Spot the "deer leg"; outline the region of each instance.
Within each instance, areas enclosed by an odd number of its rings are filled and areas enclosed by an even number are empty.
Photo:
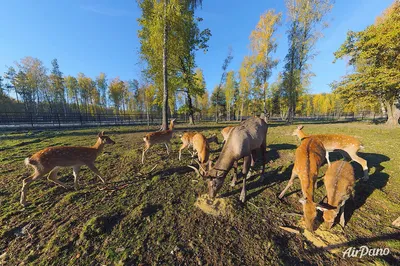
[[[90,170],[92,170],[99,178],[102,182],[103,183],[105,183],[105,180],[104,179],[97,168],[96,168],[94,164],[90,163],[86,164]]]
[[[23,181],[23,185],[21,191],[20,203],[23,207],[27,207],[26,198],[27,193],[30,183],[37,179],[42,177],[44,175],[37,172],[34,173],[34,174],[29,177],[24,179]]]
[[[246,183],[246,179],[250,177],[251,175],[251,167],[250,169],[251,161],[251,156],[244,157],[243,168],[242,172],[244,177],[243,180],[243,185],[242,190],[240,196],[240,200],[243,204],[245,202],[246,194],[246,186],[245,188]]]
[[[78,175],[80,170],[80,166],[74,166],[73,168],[74,184],[75,190],[78,190],[79,188]]]
[[[281,199],[284,195],[286,191],[287,191],[289,187],[293,185],[293,180],[294,182],[295,177],[297,177],[297,175],[293,169],[291,176],[291,177],[286,187],[285,188],[280,194],[278,198]]]
[[[369,176],[367,162],[366,160],[360,157],[355,153],[357,152],[348,152],[348,153],[352,160],[356,161],[358,163],[362,166],[364,173],[363,181],[367,181],[369,178]]]
[[[70,188],[66,185],[66,184],[62,182],[57,179],[57,174],[59,170],[59,167],[55,167],[50,173],[48,176],[48,180],[53,182],[61,186],[66,189]]]
[[[182,150],[188,147],[188,144],[184,143],[183,143],[180,148],[179,151],[179,160],[181,160],[181,154]],[[191,153],[190,150],[189,152]]]
[[[237,175],[238,161],[235,161],[233,165],[234,171],[233,177],[230,185],[232,187],[234,187],[237,181]]]
[[[166,143],[164,143],[167,151],[168,156],[169,155],[169,151],[168,144]]]
[[[147,152],[150,147],[146,145],[143,150],[142,157],[142,164],[144,164],[145,153]]]

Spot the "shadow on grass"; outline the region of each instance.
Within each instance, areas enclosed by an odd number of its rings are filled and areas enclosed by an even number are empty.
[[[389,174],[382,172],[385,168],[380,164],[390,160],[390,158],[386,156],[381,154],[371,153],[359,153],[360,157],[361,157],[367,160],[370,171],[373,168],[375,171],[371,174],[368,181],[364,181],[360,179],[356,182],[355,189],[354,198],[354,202],[349,201],[350,204],[346,204],[345,209],[345,220],[349,221],[355,210],[363,206],[372,193],[377,189],[381,189],[385,187],[389,179]],[[352,166],[353,166],[356,176],[363,176],[363,172],[361,167],[358,163],[352,162]]]

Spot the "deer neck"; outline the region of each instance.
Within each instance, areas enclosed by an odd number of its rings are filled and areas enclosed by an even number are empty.
[[[299,130],[298,133],[298,137],[301,141],[302,140],[308,136],[301,130]]]
[[[104,147],[104,144],[101,139],[102,138],[98,138],[96,143],[92,146],[92,148],[97,150],[97,153],[96,153],[98,157],[102,152]]]
[[[173,130],[174,126],[174,121],[171,121],[170,124],[169,128],[171,129],[169,130]]]

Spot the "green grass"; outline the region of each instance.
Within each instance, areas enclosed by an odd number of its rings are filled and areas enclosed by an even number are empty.
[[[224,217],[216,217],[205,214],[194,206],[197,197],[207,192],[207,185],[203,180],[199,180],[187,165],[191,163],[191,157],[187,151],[183,151],[183,161],[178,161],[178,150],[181,144],[177,133],[173,141],[172,152],[168,157],[164,146],[154,146],[147,154],[145,166],[140,164],[144,133],[157,127],[118,127],[102,128],[117,144],[113,146],[106,146],[104,154],[97,159],[96,164],[109,183],[107,190],[93,174],[83,166],[80,176],[80,190],[74,191],[61,188],[45,179],[32,183],[26,199],[32,204],[23,210],[19,203],[22,179],[32,174],[23,164],[23,159],[46,147],[56,145],[92,145],[100,128],[60,131],[55,130],[0,133],[0,233],[0,255],[6,252],[6,265],[16,265],[22,262],[34,265],[129,265],[142,263],[147,264],[225,264],[229,265],[298,264],[328,265],[343,262],[348,264],[369,263],[391,264],[399,258],[400,247],[398,230],[391,227],[391,222],[398,217],[400,206],[400,157],[398,150],[400,139],[400,129],[391,129],[381,126],[357,123],[306,125],[305,130],[308,134],[326,133],[338,133],[356,136],[366,146],[359,155],[367,160],[370,170],[370,179],[367,183],[357,181],[356,187],[355,208],[345,229],[336,226],[330,231],[347,239],[341,250],[351,246],[388,247],[392,251],[389,256],[377,258],[343,259],[340,254],[333,254],[316,248],[301,235],[291,234],[282,230],[278,226],[298,226],[300,218],[284,214],[303,211],[298,200],[301,195],[299,181],[290,189],[283,200],[278,200],[277,196],[289,180],[294,158],[294,152],[299,142],[291,133],[295,127],[272,124],[268,132],[268,162],[264,184],[258,182],[259,165],[248,183],[247,204],[240,204],[239,199],[241,184],[231,188],[227,179],[220,195],[233,201],[232,215]],[[217,133],[221,141],[220,129],[227,124],[205,124],[196,126],[195,130],[203,132],[206,136]],[[73,186],[72,169],[63,169],[59,174],[61,180]],[[323,183],[320,179],[315,199],[322,199],[325,194]],[[211,143],[212,153],[211,158],[218,158],[220,147]],[[357,177],[362,177],[362,168],[353,162]],[[176,131],[187,129],[188,125],[178,125]],[[325,164],[320,171],[321,177],[326,170]],[[332,159],[341,159],[340,155],[331,155]],[[147,174],[156,165],[156,169]]]

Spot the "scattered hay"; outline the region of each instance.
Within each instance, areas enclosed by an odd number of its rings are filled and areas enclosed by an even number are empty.
[[[225,216],[229,214],[232,208],[232,204],[230,200],[228,199],[222,198],[210,199],[208,195],[209,194],[203,194],[196,200],[195,205],[197,207],[207,214],[209,214],[215,216]]]
[[[304,237],[309,241],[313,243],[316,247],[323,248],[327,250],[332,253],[337,253],[341,252],[340,248],[336,247],[336,248],[330,246],[339,246],[339,245],[347,242],[348,240],[343,236],[332,232],[327,230],[325,230],[318,228],[317,230],[313,232],[313,233],[307,230],[304,230],[303,233]]]

